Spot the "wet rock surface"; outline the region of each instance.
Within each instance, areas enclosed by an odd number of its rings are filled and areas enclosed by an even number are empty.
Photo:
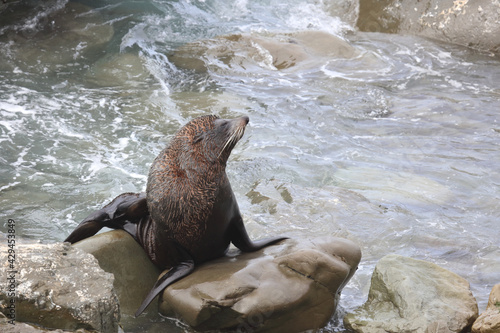
[[[361,258],[361,252],[357,245],[348,240],[334,237],[323,237],[308,239],[290,239],[256,252],[230,256],[207,263],[197,268],[195,272],[172,285],[165,290],[160,301],[160,311],[163,315],[180,317],[191,326],[198,330],[213,330],[236,329],[242,331],[265,332],[296,332],[323,327],[331,318],[337,307],[341,290],[353,275]]]
[[[331,319],[337,307],[341,290],[353,275],[361,258],[360,248],[350,240],[334,237],[290,239],[253,253],[242,253],[232,248],[228,256],[200,265],[193,273],[168,287],[163,293],[159,301],[159,312],[164,316],[177,318],[197,330],[214,330],[235,329],[265,332],[296,332],[322,327]],[[101,268],[115,275],[115,286],[125,319],[132,316],[161,273],[153,265],[133,238],[123,231],[115,230],[89,238],[74,245],[79,248],[92,253],[99,261]],[[156,300],[147,308],[147,317],[157,312],[158,304]]]
[[[208,69],[206,63],[223,63],[229,69],[246,71],[250,68],[255,67],[271,70],[294,70],[312,67],[317,63],[318,59],[345,58],[352,58],[358,56],[360,52],[343,39],[325,32],[317,31],[302,31],[293,33],[273,34],[237,34],[218,37],[186,44],[177,49],[169,58],[177,67],[193,70],[199,72],[204,72]],[[211,66],[210,69],[217,70],[216,66]]]
[[[4,63],[0,63],[0,69],[12,69],[19,68],[23,70],[31,70],[35,69],[47,72],[61,71],[63,64],[69,63],[73,66],[77,66],[80,61],[100,50],[104,50],[105,46],[112,38],[114,34],[114,28],[105,22],[104,18],[99,13],[84,5],[74,2],[67,2],[60,0],[55,3],[53,7],[41,5],[32,9],[28,6],[25,10],[19,9],[15,13],[4,12],[1,18],[25,14],[27,17],[20,17],[15,20],[17,23],[9,28],[2,29],[0,24],[0,41],[11,40],[8,50],[4,50],[12,60]]]
[[[500,332],[500,284],[496,284],[493,288],[490,294],[486,310],[482,313],[474,323],[472,327],[472,333],[496,333]]]
[[[138,55],[127,53],[120,53],[118,54],[111,54],[97,61],[86,74],[88,80],[97,86],[108,87],[114,86],[131,87],[136,87],[147,84],[151,84],[148,80],[149,76],[140,57]]]
[[[469,284],[465,279],[430,262],[408,258],[397,255],[387,255],[379,261],[372,276],[371,284],[367,302],[353,312],[347,314],[344,318],[344,323],[347,328],[357,332],[462,332],[472,325],[478,314],[478,307],[475,299],[470,291]]]
[[[37,325],[30,325],[25,323],[19,322],[14,323],[16,324],[9,323],[9,319],[0,312],[0,332],[5,333],[66,333],[70,332],[83,333],[96,332],[94,331],[88,331],[84,329],[79,329],[75,331],[71,330],[65,330],[59,329],[51,330],[36,326]]]
[[[156,281],[161,271],[155,267],[139,244],[127,233],[121,230],[116,230],[108,232],[102,233],[74,244],[74,247],[81,249],[93,255],[98,261],[101,268],[107,272],[114,274],[114,285],[120,304],[120,308],[122,315],[133,315],[149,292]]]
[[[113,275],[103,271],[94,257],[65,243],[53,244],[20,244],[16,246],[15,277],[15,297],[11,294],[10,286],[4,283],[0,284],[0,309],[9,319],[10,310],[9,306],[15,299],[15,322],[35,323],[49,329],[61,329],[74,331],[79,329],[96,330],[100,332],[117,332],[120,317],[118,300],[113,288]],[[11,274],[12,268],[4,264],[0,269],[0,276],[4,277]],[[8,263],[7,249],[1,248],[0,257],[1,263]]]
[[[386,0],[361,0],[357,25],[360,30],[372,32],[407,33],[432,38],[481,50],[493,52],[498,54],[500,50],[500,5],[498,1],[481,0],[473,1],[466,0],[462,1],[446,0],[406,0],[402,1]]]

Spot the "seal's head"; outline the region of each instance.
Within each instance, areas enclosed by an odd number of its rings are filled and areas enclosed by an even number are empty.
[[[225,165],[233,148],[243,135],[245,128],[249,121],[249,118],[245,116],[234,119],[221,119],[217,116],[213,115],[197,117],[187,124],[179,131],[171,142],[169,148],[176,153],[170,156],[177,157],[180,169],[186,168],[190,169],[190,161],[200,166],[201,163]]]

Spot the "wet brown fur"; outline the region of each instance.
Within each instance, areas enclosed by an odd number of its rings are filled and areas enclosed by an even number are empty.
[[[197,262],[201,262],[224,255],[226,249],[230,241],[227,235],[216,235],[217,231],[223,232],[226,228],[210,225],[213,215],[213,208],[216,203],[220,205],[221,196],[231,198],[233,194],[227,191],[231,189],[225,171],[226,163],[232,149],[238,140],[223,149],[231,136],[240,127],[241,135],[246,124],[244,120],[235,126],[216,126],[215,121],[220,118],[212,115],[194,119],[180,130],[172,140],[169,146],[162,151],[152,164],[148,178],[147,191],[147,202],[150,215],[154,223],[154,230],[149,230],[145,233],[139,232],[139,240],[144,237],[142,244],[152,259],[158,266],[163,267],[171,265],[170,258],[160,258],[158,253],[165,253],[164,244],[159,244],[159,240],[171,239],[187,249]],[[154,237],[147,235],[153,231]]]

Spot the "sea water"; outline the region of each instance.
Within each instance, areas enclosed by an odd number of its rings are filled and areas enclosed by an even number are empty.
[[[245,114],[251,118],[245,134],[232,153],[226,169],[252,239],[279,234],[293,237],[333,235],[351,239],[362,247],[363,257],[358,271],[343,290],[338,313],[353,310],[366,301],[371,275],[379,258],[393,253],[433,262],[466,278],[483,312],[492,286],[500,281],[500,161],[499,146],[500,74],[499,57],[457,46],[407,35],[358,32],[354,27],[347,9],[342,16],[332,12],[326,1],[171,1],[59,1],[33,2],[11,15],[2,15],[0,34],[0,232],[7,232],[7,219],[15,219],[17,236],[49,243],[63,240],[84,217],[122,192],[144,192],[150,163],[180,127],[195,117],[212,113],[231,119]],[[189,330],[178,323],[160,318],[139,321],[124,318],[126,332],[161,329]],[[323,332],[342,330],[342,323],[335,317]]]

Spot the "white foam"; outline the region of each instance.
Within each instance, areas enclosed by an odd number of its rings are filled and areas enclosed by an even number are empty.
[[[117,166],[112,166],[115,167],[113,168],[122,172],[128,176],[137,179],[139,179],[145,182],[146,184],[148,176],[146,175],[140,174],[133,172],[127,170],[121,167]]]
[[[122,149],[128,146],[130,139],[126,137],[122,138],[121,139],[120,137],[119,142],[117,146],[119,147],[116,147]]]
[[[32,110],[28,110],[23,106],[16,104],[11,103],[3,101],[4,102],[0,101],[0,110],[9,112],[13,113],[20,112],[20,113],[28,115],[29,114],[34,114],[36,113]]]
[[[58,132],[67,137],[69,137],[81,139],[85,139],[85,136],[81,134],[75,132],[71,130],[66,126],[62,124],[61,125],[57,127]]]
[[[18,24],[10,26],[6,26],[0,29],[0,35],[4,33],[8,29],[21,30],[27,34],[36,33],[41,22],[47,20],[47,17],[61,9],[64,8],[68,0],[57,0],[52,2],[52,6],[38,6],[36,13],[33,17],[29,17],[23,21]]]
[[[27,162],[24,160],[24,156],[26,156],[29,148],[27,147],[23,147],[22,151],[18,153],[16,162],[12,163],[12,166],[16,168],[20,166],[25,162]]]
[[[463,86],[463,84],[457,81],[450,78],[451,77],[446,77],[445,79],[449,84],[455,88],[462,88]]]
[[[100,155],[94,154],[96,155],[87,155],[86,158],[90,163],[89,169],[89,173],[87,175],[83,175],[79,178],[83,181],[86,182],[92,179],[93,179],[97,172],[107,167],[108,167],[108,165],[102,162],[102,158]]]
[[[4,121],[0,120],[0,126],[2,126],[6,128],[8,132],[12,132],[11,133],[15,132],[14,128],[12,126],[12,122],[6,121]]]
[[[0,192],[4,191],[5,190],[13,187],[21,183],[22,182],[12,182],[14,183],[10,183],[4,186],[0,187]]]
[[[339,36],[345,31],[351,29],[349,25],[343,22],[340,18],[332,16],[324,10],[324,6],[320,0],[319,2],[309,3],[302,3],[298,4],[290,10],[289,16],[285,23],[291,28],[299,30],[318,30],[327,32],[331,34]]]

